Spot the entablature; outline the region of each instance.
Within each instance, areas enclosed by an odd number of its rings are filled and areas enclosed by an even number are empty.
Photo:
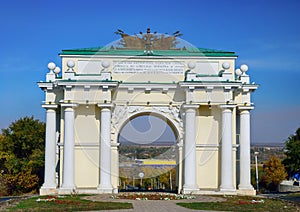
[[[134,83],[121,83],[119,84],[118,89],[126,89],[130,92],[132,92],[135,90],[142,90],[146,92],[158,91],[163,93],[167,93],[170,90],[176,90],[176,89],[178,86],[178,84],[174,82],[175,83],[161,83],[143,82],[138,82]]]
[[[40,88],[44,91],[51,90],[53,89],[54,85],[52,82],[39,82],[37,83],[39,87]]]
[[[95,81],[85,80],[87,81],[79,80],[60,80],[62,81],[57,81],[57,85],[59,86],[70,87],[81,87],[85,88],[90,87],[101,87],[107,89],[112,89],[118,86],[119,82],[115,81]]]
[[[211,90],[223,88],[224,90],[228,90],[237,89],[241,87],[241,83],[239,82],[224,82],[219,81],[215,82],[179,82],[179,85],[180,87],[190,91],[202,89],[209,90]]]
[[[242,87],[241,85],[240,90],[242,90],[244,92],[253,92],[260,86],[257,84],[242,84]]]

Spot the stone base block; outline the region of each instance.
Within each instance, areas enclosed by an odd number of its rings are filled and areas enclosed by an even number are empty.
[[[241,189],[237,190],[237,194],[243,196],[255,196],[256,194],[256,189],[255,191],[252,187],[252,189]]]
[[[222,194],[231,195],[236,195],[237,194],[237,190],[234,188],[220,188],[219,192]]]
[[[49,187],[41,187],[39,191],[40,195],[54,195],[58,194],[58,190],[57,188]]]
[[[77,193],[76,190],[76,188],[75,187],[65,188],[63,187],[58,190],[58,194],[68,194]]]
[[[98,193],[101,194],[112,194],[113,192],[113,188],[109,186],[102,186],[100,185],[97,189]]]
[[[183,194],[195,194],[199,192],[199,189],[197,185],[184,185],[182,191]]]

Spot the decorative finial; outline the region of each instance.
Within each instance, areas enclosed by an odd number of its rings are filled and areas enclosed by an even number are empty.
[[[59,67],[55,67],[54,72],[55,74],[59,74],[61,70]]]
[[[189,69],[191,70],[195,68],[196,66],[197,65],[193,62],[189,62],[188,65]]]
[[[48,69],[51,71],[49,72],[53,72],[56,67],[55,63],[51,62],[49,63],[48,64]]]
[[[248,71],[248,66],[246,64],[242,64],[240,67],[241,71],[244,73]]]
[[[238,76],[241,76],[243,73],[240,68],[238,68],[235,70],[235,74]]]
[[[74,72],[73,67],[74,69],[75,63],[73,60],[69,60],[67,63],[68,70],[66,71],[70,72]]]
[[[76,63],[72,60],[69,60],[67,63],[68,68],[74,68],[75,64]]]
[[[228,62],[224,62],[222,65],[222,67],[226,70],[228,70],[230,68],[230,64]]]
[[[108,68],[110,66],[110,62],[108,61],[102,61],[101,64],[104,69]]]

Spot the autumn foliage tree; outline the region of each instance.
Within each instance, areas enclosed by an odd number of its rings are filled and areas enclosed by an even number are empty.
[[[287,178],[287,174],[284,166],[281,162],[279,158],[275,156],[272,156],[268,161],[264,163],[264,174],[261,179],[261,183],[264,184],[265,184],[266,188],[271,191],[277,191],[278,187],[281,182]]]
[[[44,146],[45,128],[45,124],[31,117],[24,117],[14,122],[6,129],[2,129],[2,135],[0,138],[0,176],[4,184],[8,194],[16,194],[30,192],[37,189],[41,184],[43,180],[44,160]]]

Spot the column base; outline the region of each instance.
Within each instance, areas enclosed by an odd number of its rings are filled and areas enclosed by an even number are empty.
[[[239,195],[248,196],[255,196],[256,194],[256,190],[252,189],[240,189],[238,190],[237,191],[238,196]]]
[[[228,193],[236,193],[236,189],[233,187],[223,187],[221,186],[219,191],[221,192]]]
[[[69,194],[76,193],[76,187],[74,186],[70,186],[66,187],[62,186],[63,187],[59,188],[58,194]]]
[[[241,185],[241,184],[238,186],[239,190],[254,190],[254,187],[251,185]]]
[[[196,184],[194,185],[184,185],[182,191],[183,194],[188,194],[195,193],[199,192],[199,189],[197,185]]]
[[[40,188],[39,193],[41,195],[54,195],[58,194],[58,189],[54,186],[50,186],[52,187],[48,186],[44,186],[44,185]]]
[[[256,191],[253,187],[252,185],[245,186],[241,185],[239,185],[239,190],[237,191],[239,195],[254,196],[256,195]]]
[[[110,185],[106,185],[102,186],[104,185],[99,185],[97,189],[98,193],[103,194],[112,194],[113,192],[113,187]]]

